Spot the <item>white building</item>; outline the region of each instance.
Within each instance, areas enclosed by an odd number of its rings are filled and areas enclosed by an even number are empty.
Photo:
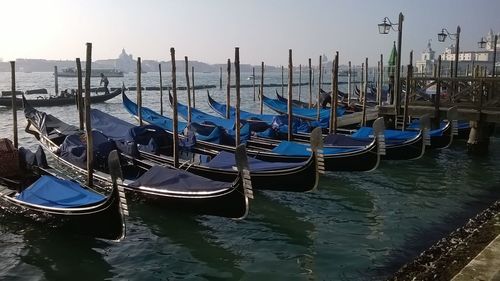
[[[475,66],[486,67],[488,72],[491,73],[493,63],[494,41],[494,34],[491,29],[485,39],[487,43],[485,50],[475,51],[463,51],[459,50],[458,61],[458,65],[459,75],[465,75],[471,73]],[[422,75],[432,75],[432,70],[435,64],[437,64],[437,58],[434,58],[434,52],[431,48],[429,42],[426,50],[422,53],[421,60],[416,62],[417,72]],[[441,75],[449,75],[450,68],[455,60],[455,45],[452,44],[444,50],[444,51],[441,55],[442,64],[441,71]],[[500,48],[500,41],[497,44],[497,52]],[[498,35],[500,38],[500,32]]]
[[[132,72],[136,70],[136,63],[131,53],[130,55],[126,53],[125,49],[122,49],[122,53],[119,56],[115,63],[115,67],[120,70],[126,72]]]
[[[432,75],[434,63],[435,63],[435,52],[431,47],[431,40],[429,40],[427,46],[427,48],[423,51],[421,56],[421,60],[417,61],[416,64],[417,72],[421,75]]]

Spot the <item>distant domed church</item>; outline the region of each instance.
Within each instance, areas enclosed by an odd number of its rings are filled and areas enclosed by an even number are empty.
[[[431,44],[431,40],[429,40],[427,46],[427,48],[423,51],[421,56],[421,60],[420,60],[416,62],[417,72],[424,75],[428,75],[432,74],[433,68],[433,66],[435,62],[435,51],[432,49]]]
[[[136,68],[136,63],[133,58],[132,54],[127,54],[124,48],[116,61],[116,65],[115,67],[120,70],[126,72],[134,72]]]

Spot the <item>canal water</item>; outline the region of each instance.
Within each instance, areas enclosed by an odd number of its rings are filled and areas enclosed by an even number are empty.
[[[475,214],[500,198],[500,138],[491,138],[490,155],[479,157],[467,154],[465,142],[457,142],[449,149],[426,152],[422,159],[411,161],[384,161],[376,171],[366,173],[330,172],[321,178],[318,190],[310,193],[256,192],[248,218],[241,221],[208,216],[194,216],[170,211],[136,202],[130,204],[130,216],[127,220],[127,238],[119,243],[62,233],[27,220],[21,220],[0,213],[0,280],[350,280],[374,280],[385,279],[428,247],[464,223]],[[17,90],[46,88],[53,93],[53,75],[49,73],[17,73]],[[120,96],[107,102],[92,106],[130,121],[135,122],[122,108]],[[68,122],[77,124],[77,113],[74,105],[42,109]],[[12,137],[12,113],[9,109],[0,107],[0,137]],[[243,109],[258,112],[258,101],[253,102],[253,88],[244,88],[241,92]],[[219,85],[219,73],[197,73],[194,84]],[[25,118],[19,110],[20,145],[36,148],[35,139],[23,132]],[[159,92],[146,90],[143,98],[144,104],[156,110],[160,109]],[[135,74],[131,73],[122,78],[110,78],[110,87],[135,86]],[[197,90],[196,104],[199,109],[210,111],[206,101],[206,90]],[[144,86],[158,86],[158,73],[145,73],[142,80]],[[76,78],[59,78],[59,89],[76,88]],[[10,90],[10,73],[0,73],[0,90]],[[281,73],[269,73],[265,83],[281,83]],[[214,98],[220,101],[225,101],[224,91],[218,88],[209,89]],[[170,85],[170,73],[163,73],[164,85]],[[242,73],[242,83],[251,84],[248,73]],[[178,86],[185,86],[183,74],[178,72]],[[271,98],[274,94],[275,88],[265,88],[265,94]],[[186,102],[186,91],[179,91],[179,101]],[[308,95],[306,86],[301,91],[302,99]],[[94,78],[91,86],[98,86],[100,79]],[[130,98],[135,99],[135,92],[129,92]],[[171,112],[165,103],[166,115]],[[298,88],[293,95],[298,99]]]

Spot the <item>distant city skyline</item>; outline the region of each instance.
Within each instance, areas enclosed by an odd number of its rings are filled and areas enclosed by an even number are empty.
[[[437,34],[443,27],[454,34],[457,25],[461,25],[460,49],[466,51],[477,50],[477,42],[492,29],[496,33],[500,31],[500,0],[481,0],[477,1],[457,0],[431,1],[387,0],[383,1],[273,0],[269,1],[257,0],[246,1],[222,0],[209,1],[199,0],[175,0],[167,1],[151,0],[140,2],[131,0],[117,1],[77,0],[71,1],[53,0],[49,1],[20,0],[2,2],[4,14],[0,18],[3,42],[0,46],[0,57],[5,61],[21,58],[59,60],[72,60],[77,57],[85,58],[85,42],[93,42],[93,60],[117,58],[123,47],[136,58],[164,61],[170,61],[170,47],[176,48],[176,58],[181,59],[188,55],[189,59],[212,64],[220,64],[234,58],[234,47],[240,47],[241,63],[259,65],[262,60],[268,65],[286,65],[288,61],[288,49],[293,49],[293,65],[306,64],[309,57],[316,66],[319,55],[325,54],[331,61],[336,50],[340,53],[340,64],[346,64],[349,60],[356,64],[363,62],[365,57],[369,58],[371,66],[375,66],[382,53],[387,61],[393,43],[397,38],[397,32],[392,31],[387,35],[379,35],[377,26],[386,15],[393,23],[397,22],[399,11],[404,14],[403,30],[402,63],[407,63],[410,50],[414,50],[414,60],[418,58],[430,39],[437,54],[455,42],[449,39],[442,43],[437,41]]]

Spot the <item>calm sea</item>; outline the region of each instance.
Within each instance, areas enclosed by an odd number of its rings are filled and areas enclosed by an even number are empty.
[[[344,280],[375,280],[387,278],[400,267],[500,197],[500,139],[492,138],[489,156],[478,157],[467,154],[465,142],[457,142],[450,149],[426,152],[423,158],[413,161],[383,162],[376,171],[367,173],[329,173],[322,178],[318,190],[311,193],[257,192],[247,219],[242,221],[206,216],[195,216],[167,211],[140,203],[131,203],[126,240],[118,243],[61,233],[24,220],[19,221],[0,213],[0,279],[5,280]],[[53,93],[54,83],[52,73],[17,73],[17,90],[47,88]],[[121,99],[117,97],[105,103],[92,106],[135,123],[121,106]],[[0,107],[0,137],[12,137],[12,111]],[[43,109],[75,125],[78,115],[74,106]],[[241,90],[243,108],[257,112],[258,102],[253,102],[253,88],[245,88]],[[196,73],[195,84],[219,85],[219,73]],[[37,142],[23,131],[25,120],[20,110],[18,114],[21,145],[34,148]],[[160,110],[159,92],[143,92],[145,106]],[[110,78],[110,86],[135,86],[135,74],[131,73],[122,78]],[[145,73],[142,80],[144,86],[158,86],[158,73]],[[201,109],[209,111],[206,101],[206,90],[198,90],[195,104]],[[74,88],[77,83],[75,78],[59,78],[59,89]],[[10,90],[10,73],[0,73],[0,90]],[[265,83],[281,83],[281,73],[270,73]],[[224,92],[218,88],[209,90],[217,100],[224,101]],[[178,72],[178,85],[185,85],[183,72]],[[251,84],[248,73],[242,73],[242,83]],[[170,74],[164,73],[164,85],[170,85]],[[265,94],[273,97],[275,88],[265,88]],[[308,95],[307,87],[302,87],[302,99]],[[186,93],[180,90],[180,101],[185,102]],[[94,78],[91,85],[97,86],[100,79]],[[135,99],[135,93],[129,92],[130,97]]]

